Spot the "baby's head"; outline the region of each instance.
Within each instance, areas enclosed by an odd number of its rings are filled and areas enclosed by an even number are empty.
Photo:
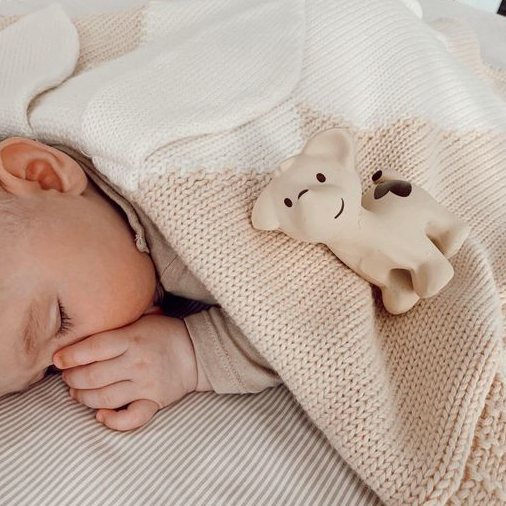
[[[43,377],[57,350],[96,333],[124,326],[138,319],[153,301],[156,282],[154,267],[149,255],[139,252],[134,242],[134,236],[122,211],[93,184],[77,161],[61,151],[35,141],[18,137],[12,137],[0,142],[0,396],[26,388]]]

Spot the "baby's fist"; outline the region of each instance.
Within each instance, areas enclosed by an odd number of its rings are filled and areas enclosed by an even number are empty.
[[[197,382],[197,366],[192,343],[184,321],[162,315],[145,315],[133,323],[124,327],[96,334],[59,351],[55,356],[55,365],[65,370],[61,376],[72,389],[71,393],[77,401],[90,407],[99,409],[97,419],[112,429],[121,430],[129,430],[144,425],[160,409],[171,404],[187,394],[195,390]],[[129,404],[127,410],[115,410]]]

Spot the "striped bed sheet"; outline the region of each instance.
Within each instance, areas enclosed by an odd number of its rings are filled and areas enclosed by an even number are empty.
[[[60,375],[50,375],[27,391],[0,398],[0,506],[53,505],[172,505],[176,506],[303,505],[380,506],[381,502],[344,462],[312,423],[286,388],[282,386],[247,395],[220,395],[210,392],[194,393],[160,412],[143,428],[128,433],[114,432],[97,423],[94,418],[95,411],[74,401]]]

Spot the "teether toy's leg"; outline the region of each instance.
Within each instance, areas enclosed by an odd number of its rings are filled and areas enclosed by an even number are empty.
[[[401,314],[407,312],[418,302],[419,296],[414,292],[409,271],[398,269],[390,270],[389,285],[382,288],[382,299],[386,310],[392,314]]]
[[[439,206],[438,212],[427,226],[426,232],[428,236],[436,245],[446,258],[450,258],[459,250],[469,234],[470,230],[469,226],[462,220],[449,212],[445,209]]]
[[[427,298],[435,295],[452,279],[454,272],[453,267],[443,254],[428,240],[429,244],[427,247],[428,253],[428,259],[422,262],[419,267],[412,272],[413,288],[420,298]]]

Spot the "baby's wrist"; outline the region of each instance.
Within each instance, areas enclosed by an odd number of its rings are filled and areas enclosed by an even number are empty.
[[[199,392],[206,391],[213,391],[213,388],[210,383],[208,379],[204,369],[203,369],[197,356],[195,354],[195,359],[197,366],[197,381],[195,391]]]
[[[213,391],[213,387],[211,385],[197,355],[194,348],[193,343],[188,330],[186,326],[186,322],[183,320],[186,330],[188,334],[188,338],[191,345],[192,350],[194,359],[196,376],[195,381],[195,386],[192,391],[202,392],[203,391]]]
[[[180,335],[184,337],[184,346],[181,350],[181,354],[178,358],[179,368],[179,374],[186,394],[190,393],[196,390],[198,377],[197,360],[192,341],[185,323],[183,320],[177,319],[179,325],[181,329]]]

